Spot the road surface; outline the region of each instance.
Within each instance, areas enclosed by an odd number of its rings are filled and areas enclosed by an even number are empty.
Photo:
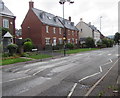
[[[2,76],[3,78],[2,83],[2,87],[3,93],[2,91],[3,96],[67,96],[68,98],[72,96],[84,96],[92,86],[94,84],[107,72],[118,59],[118,46],[114,46],[113,48],[109,48],[92,51],[81,53],[75,54],[65,57],[49,60],[50,61],[39,62],[28,64],[13,66],[9,66],[2,69]]]

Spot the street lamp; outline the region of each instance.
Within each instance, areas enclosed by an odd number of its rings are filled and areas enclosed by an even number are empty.
[[[101,30],[101,22],[102,16],[100,16],[100,32]]]
[[[66,56],[66,36],[65,27],[64,14],[64,6],[65,2],[69,2],[71,4],[75,3],[73,2],[75,1],[67,0],[60,0],[59,3],[63,5],[63,20],[64,28],[63,32],[64,32],[63,36],[64,46],[64,56]]]

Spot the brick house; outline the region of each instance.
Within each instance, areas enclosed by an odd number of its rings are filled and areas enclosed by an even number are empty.
[[[1,41],[3,45],[3,49],[6,50],[7,45],[13,43],[15,43],[15,37],[14,39],[15,33],[15,20],[16,18],[12,12],[7,8],[2,0],[0,0],[0,27],[7,29],[9,32],[3,33],[2,31],[2,39],[1,40],[3,41]]]
[[[29,3],[29,9],[27,14],[21,26],[22,28],[22,37],[23,39],[27,38],[31,38],[35,46],[40,50],[40,49],[44,49],[46,45],[52,45],[63,44],[63,38],[64,26],[62,22],[62,18],[59,17],[44,11],[34,8],[34,3],[35,2],[31,1]],[[72,30],[73,33],[76,33],[76,36],[72,35],[67,36],[67,39],[72,39],[72,38],[76,40],[77,42],[78,37],[77,34],[77,30],[75,26],[73,26],[73,23],[67,20],[65,20],[65,23],[69,22],[69,24],[65,25],[66,30],[67,30],[71,31],[69,32],[70,34]],[[76,42],[74,41],[73,44],[78,43]],[[67,31],[66,33],[68,33]]]

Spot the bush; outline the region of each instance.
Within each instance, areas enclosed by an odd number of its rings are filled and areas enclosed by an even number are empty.
[[[18,46],[15,44],[11,44],[7,46],[7,50],[8,49],[11,56],[14,56],[12,55],[16,54]]]
[[[33,41],[29,38],[27,38],[24,40],[24,44],[26,42],[31,42]]]
[[[28,41],[29,42],[25,42],[24,45],[24,50],[27,52],[31,51],[33,47],[33,46],[32,42]]]
[[[75,46],[71,43],[67,43],[69,44],[66,44],[66,48],[71,49],[75,48],[73,47]]]
[[[58,44],[55,46],[53,46],[53,50],[59,50],[63,48],[63,44]]]
[[[95,42],[93,38],[89,37],[87,39],[86,37],[85,43],[88,49],[89,48],[94,48],[95,46]]]
[[[110,39],[105,38],[103,39],[102,40],[102,44],[105,44],[107,48],[108,47],[112,47],[114,43],[114,41]]]

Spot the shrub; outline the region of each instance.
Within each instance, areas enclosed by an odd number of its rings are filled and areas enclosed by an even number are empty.
[[[53,46],[53,50],[59,50],[63,48],[63,44],[58,44],[55,46]]]
[[[24,44],[26,42],[31,42],[33,41],[29,38],[27,38],[24,40]]]
[[[75,48],[73,47],[75,46],[71,43],[67,43],[69,44],[66,44],[66,48],[71,49]]]
[[[11,56],[13,56],[17,51],[18,46],[15,44],[11,44],[7,46],[7,50],[8,49]]]
[[[95,46],[95,42],[93,38],[89,37],[87,39],[86,37],[85,43],[88,49],[89,48],[94,48]]]
[[[28,41],[29,42],[25,42],[24,45],[24,49],[27,53],[28,50],[28,52],[32,50],[33,46],[32,42]]]

